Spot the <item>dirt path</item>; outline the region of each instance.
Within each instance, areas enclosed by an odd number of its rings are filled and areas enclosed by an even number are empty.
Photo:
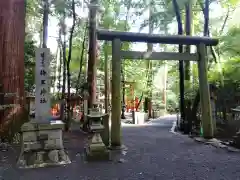
[[[127,126],[123,128],[123,140],[128,150],[118,154],[114,160],[110,162],[88,163],[84,162],[82,157],[84,136],[77,131],[69,134],[65,134],[65,146],[69,154],[72,161],[71,165],[39,169],[27,170],[20,170],[15,167],[15,159],[19,153],[10,151],[0,153],[2,161],[0,167],[0,175],[3,180],[52,180],[56,179],[61,180],[138,180],[142,179],[147,180],[205,180],[236,180],[240,179],[240,153],[229,153],[222,149],[218,149],[214,147],[197,143],[186,136],[171,133],[170,130],[174,121],[173,117],[167,117],[159,120],[155,120],[146,126]]]

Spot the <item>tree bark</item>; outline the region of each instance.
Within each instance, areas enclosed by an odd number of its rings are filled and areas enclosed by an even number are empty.
[[[97,19],[96,21],[97,13],[97,8],[92,6],[90,9],[89,20],[89,49],[88,54],[89,52],[88,65],[88,74],[87,78],[89,95],[88,106],[89,109],[91,109],[96,99],[96,77],[97,69],[96,65],[97,59],[97,42],[96,31]],[[98,5],[98,0],[91,0],[90,3],[90,4],[95,6]]]
[[[83,63],[85,48],[86,41],[87,37],[86,38],[87,34],[87,25],[86,25],[83,39],[81,49],[82,47],[81,52],[80,62],[79,65],[80,67],[77,80],[76,89],[76,93],[78,93],[80,88],[81,75],[82,73]]]
[[[65,101],[66,85],[66,67],[67,63],[66,60],[67,62],[66,55],[66,21],[65,23],[66,19],[66,9],[64,9],[63,16],[61,20],[61,30],[63,34],[62,52],[62,56],[63,56],[62,60],[63,64],[62,77],[63,77],[62,84],[61,101],[62,99],[60,110],[60,116],[61,120],[65,121],[65,113],[64,115],[65,109],[65,105],[66,105]]]
[[[151,88],[148,91],[148,95],[146,96],[148,96],[147,100],[148,98],[148,117],[151,118],[152,116],[152,80],[153,76],[152,71],[152,66],[153,62],[154,61],[150,60],[145,62],[147,62],[147,65],[149,69],[149,73],[147,83],[147,88]],[[154,29],[153,18],[153,1],[151,1],[149,5],[149,32],[147,33],[152,34]],[[147,46],[147,50],[148,52],[152,52],[153,50],[153,44],[148,43]]]
[[[70,102],[71,94],[70,89],[71,91],[71,78],[70,65],[72,54],[72,47],[73,35],[75,27],[76,21],[75,5],[75,1],[73,0],[72,1],[72,8],[73,18],[73,22],[70,33],[69,44],[69,49],[67,63],[67,116],[68,116],[66,121],[67,121],[65,125],[65,130],[68,131],[70,127],[71,115],[71,107]]]
[[[107,49],[108,51],[108,44],[106,41],[104,44],[104,84],[105,88],[104,93],[105,98],[104,105],[105,109],[105,113],[110,113],[108,112],[109,106],[109,67],[108,54]]]
[[[121,64],[121,68],[122,80],[122,106],[121,119],[126,119],[125,114],[126,105],[125,98],[126,91],[125,82],[125,61],[123,60]],[[127,5],[127,12],[125,17],[125,21],[124,30],[127,31],[128,20],[129,18],[129,13],[131,5],[131,1],[129,1]]]
[[[181,116],[180,129],[182,130],[184,129],[185,111],[184,95],[185,91],[184,84],[184,65],[183,61],[179,61],[179,74],[180,80],[179,84],[180,94],[180,112]],[[172,0],[174,8],[176,15],[176,17],[178,25],[178,35],[182,35],[183,33],[182,20],[178,4],[176,0]],[[183,46],[181,45],[179,45],[179,53],[182,53],[183,51]]]
[[[185,32],[187,36],[191,36],[192,34],[192,1],[188,1],[185,5],[185,10],[186,14],[185,17]],[[191,100],[186,97],[185,102],[185,120],[184,133],[187,134],[191,132],[192,131],[192,127],[191,110]],[[191,71],[190,61],[186,61],[184,62],[185,66],[185,80],[187,87],[185,88],[189,89],[190,87],[190,83],[191,75],[190,71]],[[191,51],[191,46],[189,45],[187,45],[185,51],[185,52],[190,53]]]
[[[187,36],[191,36],[192,34],[192,5],[191,1],[188,1],[185,6],[186,17],[185,22],[185,32]],[[185,61],[185,79],[186,81],[190,81],[190,61]],[[186,50],[184,50],[188,53],[190,53],[191,49],[191,47],[189,44],[187,47],[186,45]]]
[[[44,10],[43,15],[43,42],[42,46],[43,48],[47,48],[48,32],[48,24],[49,8],[49,4],[48,0],[44,0],[43,3],[44,3],[43,6]]]
[[[24,82],[24,49],[25,27],[25,0],[9,0],[7,1],[0,1],[0,63],[0,84],[3,84],[2,89],[4,93],[16,93],[16,96],[9,98],[5,98],[5,102],[8,104],[19,104],[15,107],[7,110],[0,114],[4,117],[0,117],[2,127],[6,127],[5,131],[9,131],[9,123],[16,121],[21,124],[25,121],[22,116],[24,112],[25,99]]]

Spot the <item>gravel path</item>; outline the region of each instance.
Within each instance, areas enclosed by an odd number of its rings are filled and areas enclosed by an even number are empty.
[[[123,128],[123,140],[128,150],[123,152],[118,156],[121,160],[117,158],[113,161],[109,162],[93,163],[87,163],[83,161],[81,154],[83,150],[82,145],[83,138],[76,132],[66,135],[66,141],[65,146],[68,150],[70,157],[73,162],[69,165],[65,166],[27,170],[20,170],[8,164],[15,164],[14,159],[19,154],[9,151],[0,153],[1,159],[6,156],[5,161],[0,164],[1,180],[89,180],[155,180],[217,180],[240,180],[240,153],[230,153],[223,149],[219,149],[211,146],[198,143],[194,141],[186,136],[176,134],[169,132],[173,122],[173,116],[170,117],[154,120],[146,126],[127,126]],[[9,157],[10,152],[11,156]]]

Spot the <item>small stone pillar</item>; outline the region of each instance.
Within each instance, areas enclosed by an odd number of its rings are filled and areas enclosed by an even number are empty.
[[[100,134],[104,129],[104,127],[101,122],[103,117],[106,115],[102,113],[96,108],[93,108],[88,116],[88,120],[90,124],[90,130],[93,134],[93,136],[90,140],[89,143],[85,149],[85,152],[86,158],[88,161],[101,160],[110,160],[110,153],[103,142]]]

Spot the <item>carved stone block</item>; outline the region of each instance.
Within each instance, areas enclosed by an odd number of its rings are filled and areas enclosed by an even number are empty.
[[[42,135],[48,135],[48,139],[60,139],[58,138],[62,137],[62,130],[60,129],[54,129],[52,130],[45,130],[39,131],[39,133],[37,134]]]
[[[34,151],[43,149],[43,145],[37,142],[24,142],[23,147],[23,152]]]
[[[56,163],[59,162],[59,155],[58,150],[53,150],[49,152],[48,155],[49,159],[54,162]]]
[[[28,142],[37,141],[37,133],[35,131],[32,131],[28,132],[22,132],[22,139],[24,142]]]
[[[85,148],[86,158],[88,161],[92,161],[97,160],[95,161],[102,160],[110,160],[110,154],[109,149],[108,151],[102,140],[102,139],[99,133],[95,133],[92,138],[87,148]]]
[[[45,147],[43,148],[48,149],[63,149],[63,145],[62,138],[60,139],[61,138],[57,139],[49,139],[45,141]]]
[[[69,159],[67,154],[65,153],[64,148],[62,136],[62,128],[64,124],[58,121],[51,123],[38,123],[34,122],[26,123],[21,127],[22,133],[22,143],[21,147],[22,147],[20,156],[17,164],[21,168],[34,168],[48,166],[53,165],[68,164],[72,162]]]

